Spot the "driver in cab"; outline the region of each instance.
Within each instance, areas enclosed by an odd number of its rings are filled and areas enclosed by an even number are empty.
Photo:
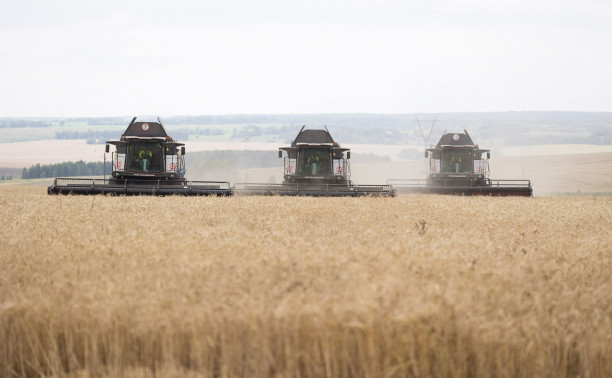
[[[150,166],[150,162],[153,155],[150,149],[146,147],[142,147],[138,154],[138,158],[140,162],[142,170],[145,172],[149,171]]]
[[[450,160],[450,165],[452,170],[454,170],[454,173],[460,173],[461,168],[462,164],[462,160],[461,156],[457,155],[454,155]]]
[[[313,154],[307,159],[308,170],[311,174],[315,175],[317,174],[320,167],[320,159],[318,155],[314,154]]]

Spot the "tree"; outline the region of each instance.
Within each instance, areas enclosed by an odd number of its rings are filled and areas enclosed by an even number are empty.
[[[46,165],[42,165],[38,164],[34,165],[29,168],[24,168],[21,177],[24,179],[47,177],[59,177],[82,176],[103,175],[103,162],[92,162],[86,163],[82,161],[77,162],[68,162]]]

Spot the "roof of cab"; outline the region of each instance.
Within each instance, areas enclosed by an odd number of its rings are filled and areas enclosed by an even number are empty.
[[[296,138],[292,143],[293,147],[300,145],[328,145],[333,146],[334,141],[331,135],[328,130],[316,129],[312,129],[304,130],[303,126]]]

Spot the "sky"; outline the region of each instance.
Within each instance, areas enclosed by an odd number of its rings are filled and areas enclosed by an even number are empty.
[[[612,2],[605,0],[435,0],[424,1],[392,0],[223,0],[173,0],[169,1],[115,0],[0,0],[0,117],[66,117],[154,115],[309,113],[421,113],[518,111],[612,111]]]

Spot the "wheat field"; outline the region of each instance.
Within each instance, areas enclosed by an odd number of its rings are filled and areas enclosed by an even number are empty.
[[[0,377],[184,377],[612,377],[612,197],[475,198],[418,195],[395,198],[303,198],[265,197],[203,198],[161,197],[47,196],[43,187],[0,186]]]

